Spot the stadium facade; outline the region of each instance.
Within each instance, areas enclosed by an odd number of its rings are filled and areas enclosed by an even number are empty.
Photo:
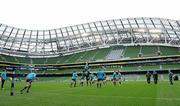
[[[180,21],[176,20],[165,19],[157,18],[127,18],[123,19],[119,19],[100,21],[82,24],[65,27],[61,28],[46,30],[32,30],[17,28],[2,24],[0,24],[0,50],[1,54],[16,56],[27,57],[46,57],[57,56],[80,51],[96,48],[107,47],[113,45],[163,45],[167,46],[180,47]]]

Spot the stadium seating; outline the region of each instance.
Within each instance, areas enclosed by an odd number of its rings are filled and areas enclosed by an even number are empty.
[[[81,52],[68,55],[61,56],[48,58],[36,58],[20,57],[4,55],[1,54],[0,57],[0,61],[9,62],[19,63],[30,64],[62,64],[79,62],[94,61],[113,60],[124,58],[137,58],[140,52],[141,54],[142,52],[142,56],[145,57],[158,56],[158,50],[162,56],[173,55],[178,55],[180,54],[179,49],[174,47],[158,46],[130,46],[124,47],[120,46],[116,46],[114,47],[104,48]]]
[[[69,63],[80,62],[83,57],[85,56],[86,52],[81,52],[79,53],[73,54],[71,58],[70,57],[68,61]]]
[[[124,53],[124,57],[133,58],[139,57],[138,56],[138,55],[140,51],[140,46],[132,47],[134,46],[128,46],[130,47],[126,47]]]
[[[62,58],[60,57],[50,57],[52,58],[47,58],[47,61],[46,59],[45,64],[55,64],[53,63],[58,62],[59,58]]]
[[[4,55],[0,55],[0,61],[6,61],[6,59],[2,56]]]
[[[97,52],[93,59],[97,61],[100,60],[104,60],[105,58],[111,50],[111,48],[105,48],[101,49],[97,49]]]
[[[107,60],[113,60],[120,59],[122,55],[123,51],[123,49],[116,49],[118,50],[114,50],[110,51],[106,57]]]
[[[93,57],[95,56],[97,51],[96,50],[92,50],[92,51],[87,52],[82,56],[81,61],[93,61]]]
[[[162,46],[160,47],[161,55],[165,56],[166,55],[175,55],[180,54],[179,49],[174,47],[168,47]]]
[[[16,57],[16,58],[18,61],[18,63],[31,64],[32,64],[32,59],[31,58],[23,57]]]
[[[46,60],[46,58],[32,58],[33,65],[34,64],[44,64]]]
[[[159,55],[157,54],[158,52],[158,47],[154,46],[142,46],[141,52],[143,56],[144,57],[155,56]]]
[[[57,64],[70,63],[72,62],[69,62],[69,59],[73,56],[75,55],[73,54],[71,55],[67,55],[60,58],[59,57],[59,62],[58,60]],[[56,63],[56,62],[55,61],[55,63]]]
[[[17,62],[15,59],[15,57],[4,55],[2,56],[6,62]]]

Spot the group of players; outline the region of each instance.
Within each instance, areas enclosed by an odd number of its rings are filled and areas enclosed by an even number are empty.
[[[89,84],[90,86],[94,84],[95,83],[95,79],[97,79],[97,88],[101,88],[102,84],[106,84],[106,75],[104,71],[100,70],[97,70],[99,71],[93,73],[93,72],[88,71],[84,71],[81,73],[80,80],[80,86],[83,86],[86,81],[86,85],[88,86]],[[72,74],[72,81],[70,85],[70,87],[76,87],[77,79],[78,75],[76,71],[75,70]],[[117,78],[113,78],[112,81],[113,79],[113,84],[116,85]],[[113,76],[117,77],[118,74],[116,75],[113,74]],[[118,79],[120,79],[119,77]]]
[[[151,74],[148,70],[146,74],[147,82],[149,85],[151,81],[151,75],[153,76],[154,84],[157,84],[158,82],[158,73],[155,71],[154,70],[152,74]],[[169,69],[168,73],[169,71],[168,75],[170,84],[173,85],[173,74]]]
[[[86,63],[83,68],[84,68],[84,70],[81,74],[80,81],[80,86],[84,86],[83,85],[85,81],[87,86],[90,84],[91,85],[95,83],[95,76],[97,80],[97,88],[101,88],[102,84],[105,84],[106,82],[106,75],[104,71],[103,70],[102,71],[103,67],[96,72],[93,72],[95,73],[89,71],[89,66],[87,62]],[[116,85],[117,81],[120,85],[121,83],[121,78],[122,76],[119,70],[117,73],[115,70],[114,73],[112,75],[112,80],[114,85]],[[74,87],[72,86],[76,87],[78,74],[77,73],[75,70],[72,74],[72,81],[70,85],[70,87]]]
[[[27,94],[28,92],[29,94],[29,91],[32,85],[33,80],[37,79],[36,78],[36,73],[35,73],[31,71],[31,72],[27,74],[26,79],[26,84],[23,88],[23,89],[20,90],[20,93],[23,94],[24,92],[25,89]],[[4,90],[4,84],[7,78],[6,68],[4,68],[2,69],[1,78],[1,90]]]
[[[84,70],[81,74],[80,83],[81,86],[83,86],[83,83],[86,81],[87,86],[89,83],[90,85],[94,84],[95,80],[94,79],[95,75],[97,79],[97,88],[101,87],[99,88],[101,88],[103,82],[104,85],[106,82],[106,75],[104,71],[103,70],[102,71],[103,67],[96,72],[93,72],[95,73],[89,71],[89,66],[87,62],[86,63],[84,66]],[[116,85],[117,83],[121,84],[122,80],[122,76],[120,72],[121,71],[114,71],[112,75],[112,78],[111,78],[113,85]],[[154,84],[157,84],[158,82],[158,73],[155,71],[153,71],[152,75],[148,70],[146,74],[147,82],[149,85],[151,81],[151,75],[153,76]],[[72,83],[71,81],[70,87],[72,87],[72,86],[76,87],[78,74],[77,73],[75,70],[72,75]],[[173,85],[173,73],[169,70],[168,76],[169,78],[170,84]]]

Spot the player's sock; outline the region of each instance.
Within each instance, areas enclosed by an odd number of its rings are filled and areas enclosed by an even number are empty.
[[[2,81],[1,85],[1,89],[3,89],[4,83],[4,81]]]
[[[20,90],[20,93],[23,94],[23,90]]]
[[[116,84],[116,82],[114,82],[114,87]]]
[[[76,87],[76,81],[74,84],[74,87]]]
[[[26,85],[21,91],[24,91],[27,87]]]
[[[83,86],[83,82],[81,82],[80,85]]]
[[[23,94],[23,92],[27,87],[26,85],[21,91],[20,89],[20,93]]]
[[[31,86],[30,84],[26,92],[27,93],[29,93],[29,88],[30,90]]]
[[[100,84],[100,89],[101,87],[101,82]]]

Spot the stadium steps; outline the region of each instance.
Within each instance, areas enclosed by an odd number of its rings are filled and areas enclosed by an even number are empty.
[[[62,60],[61,58],[60,61],[57,63],[70,63],[68,59],[73,55],[65,55],[67,56],[63,56]]]
[[[99,50],[101,49],[97,49],[98,51],[96,55],[94,56],[94,60],[98,60],[96,61],[100,60],[104,60],[105,58],[111,50],[111,48],[102,48],[104,49]]]
[[[69,56],[65,61],[65,63],[71,63],[71,60],[70,62],[71,58],[73,58],[74,55],[69,55]]]
[[[81,59],[83,62],[88,61],[93,61],[93,58],[97,51],[98,50],[93,50],[86,52],[86,53]]]
[[[81,55],[79,57],[76,61],[77,62],[82,62],[84,60],[82,60],[85,55],[86,55],[88,51],[85,52]]]
[[[122,58],[124,58],[125,50],[126,52],[126,47],[125,47],[121,55]]]
[[[18,59],[15,57],[14,57],[16,62],[19,63]]]
[[[99,50],[97,49],[95,54],[93,55],[92,60],[95,61],[96,61],[95,56],[98,54]]]
[[[47,57],[44,63],[45,64],[47,64],[48,59]]]
[[[56,63],[56,64],[60,64],[61,60],[66,57],[64,56],[60,56],[62,57],[58,59]]]
[[[69,60],[70,64],[71,63],[77,62],[78,58],[84,54],[86,52],[81,52],[73,54],[73,57],[70,59]]]
[[[107,60],[113,60],[120,59],[122,55],[123,51],[123,49],[121,48],[119,49],[111,50],[106,57]]]

